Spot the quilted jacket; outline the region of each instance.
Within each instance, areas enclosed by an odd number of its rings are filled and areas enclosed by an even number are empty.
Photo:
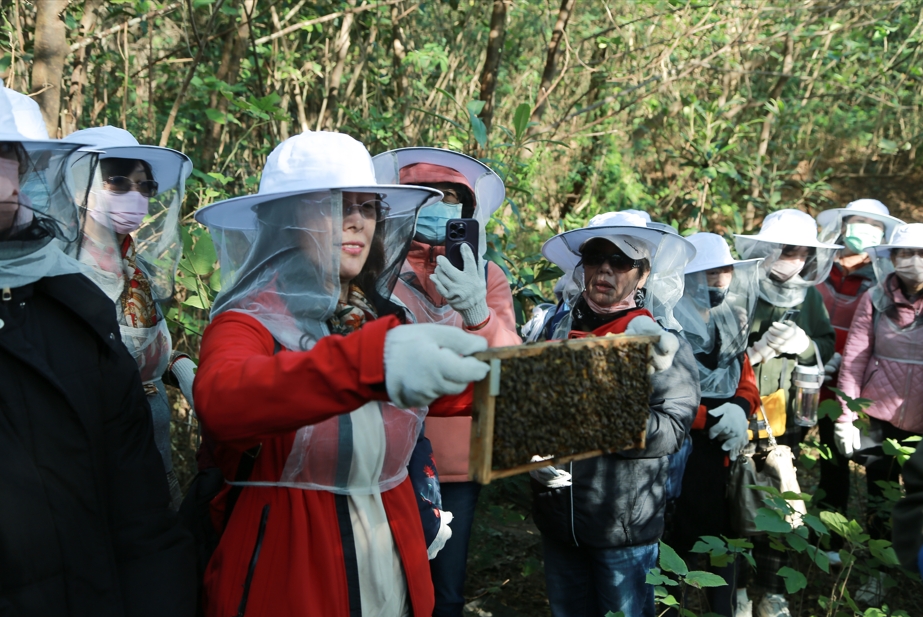
[[[865,411],[871,416],[890,423],[898,428],[917,433],[923,433],[923,315],[923,297],[911,303],[900,290],[896,278],[892,273],[881,290],[894,302],[885,313],[877,312],[872,301],[872,290],[864,294],[856,311],[843,352],[843,360],[840,370],[839,387],[847,395],[853,398],[860,397],[870,399],[874,403]],[[852,421],[856,417],[844,407],[844,412],[838,421]]]

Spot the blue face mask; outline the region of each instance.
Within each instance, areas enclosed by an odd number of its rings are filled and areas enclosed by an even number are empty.
[[[417,217],[415,235],[417,239],[432,245],[441,245],[445,243],[446,235],[446,224],[450,219],[461,218],[462,204],[447,204],[441,201],[425,207],[420,210]]]

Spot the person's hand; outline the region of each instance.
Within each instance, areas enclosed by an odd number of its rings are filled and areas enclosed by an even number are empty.
[[[444,297],[451,307],[461,315],[466,326],[473,327],[483,323],[490,315],[486,300],[487,290],[482,261],[476,259],[468,243],[461,245],[460,251],[464,261],[464,270],[456,269],[445,256],[437,256],[437,265],[431,279],[437,291]]]
[[[452,535],[452,530],[449,526],[453,519],[453,514],[449,512],[438,510],[439,516],[440,526],[436,536],[427,549],[428,560],[432,560],[445,545]]]
[[[807,350],[811,344],[811,340],[807,335],[804,330],[791,321],[774,322],[767,331],[768,337],[768,344],[780,355],[788,354],[799,355]]]
[[[182,355],[177,355],[174,351],[175,355],[174,359],[169,366],[169,370],[175,379],[179,388],[193,410],[195,409],[193,394],[193,385],[197,366],[188,356]]]
[[[769,341],[770,336],[767,330],[762,337],[747,349],[747,354],[752,366],[755,366],[762,362],[767,361],[777,356],[776,350],[770,346]]]
[[[841,454],[847,459],[851,459],[855,453],[860,449],[860,440],[861,434],[859,428],[855,427],[853,422],[836,422],[834,426],[834,443]]]
[[[487,341],[482,337],[467,333],[456,327],[434,324],[413,324],[397,326],[387,333],[384,348],[385,384],[390,400],[400,408],[424,406],[443,395],[460,394],[469,383],[483,379],[489,371],[489,365],[474,358],[464,357],[487,348]]]
[[[627,335],[653,335],[660,336],[660,340],[651,346],[651,355],[648,373],[652,374],[666,370],[671,367],[675,355],[679,347],[679,341],[675,335],[665,330],[651,318],[645,315],[640,315],[630,321],[625,331]]]
[[[835,353],[828,363],[824,367],[825,376],[824,381],[825,384],[833,380],[835,374],[837,373],[842,362],[842,355],[839,353]]]
[[[746,414],[739,405],[732,403],[725,403],[716,408],[709,410],[707,414],[721,419],[709,429],[709,439],[717,439],[723,442],[722,449],[728,452],[731,461],[736,460],[739,454],[748,443],[747,429],[748,425]]]
[[[529,473],[531,477],[544,486],[548,488],[555,489],[568,487],[572,485],[572,478],[570,473],[552,466],[547,466],[531,470]],[[551,458],[534,455],[530,462],[537,462]]]

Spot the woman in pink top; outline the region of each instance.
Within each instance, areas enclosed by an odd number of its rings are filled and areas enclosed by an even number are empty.
[[[909,224],[896,227],[888,245],[870,248],[880,282],[863,295],[853,319],[845,345],[838,386],[848,397],[873,400],[866,412],[870,417],[869,435],[864,435],[852,424],[857,416],[844,407],[836,434],[836,445],[842,454],[866,465],[870,511],[869,532],[876,538],[888,538],[884,525],[891,514],[876,512],[883,493],[878,481],[897,481],[900,469],[894,458],[882,452],[882,443],[889,438],[901,441],[911,436],[923,434],[923,224]]]

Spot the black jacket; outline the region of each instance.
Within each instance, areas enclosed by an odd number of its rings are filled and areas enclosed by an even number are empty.
[[[670,368],[651,376],[652,394],[650,400],[651,413],[646,431],[646,447],[642,450],[630,450],[565,464],[558,467],[572,473],[572,487],[549,490],[533,480],[533,512],[536,524],[544,535],[566,544],[599,548],[617,548],[649,544],[659,541],[664,529],[665,484],[669,468],[668,455],[677,451],[688,434],[699,403],[700,391],[698,370],[690,345],[679,336],[679,348]]]
[[[0,615],[71,616],[186,616],[195,610],[195,573],[191,539],[169,511],[169,493],[160,457],[154,444],[152,422],[136,364],[121,342],[112,304],[89,279],[77,274],[48,278],[12,291],[10,298],[0,300]]]

